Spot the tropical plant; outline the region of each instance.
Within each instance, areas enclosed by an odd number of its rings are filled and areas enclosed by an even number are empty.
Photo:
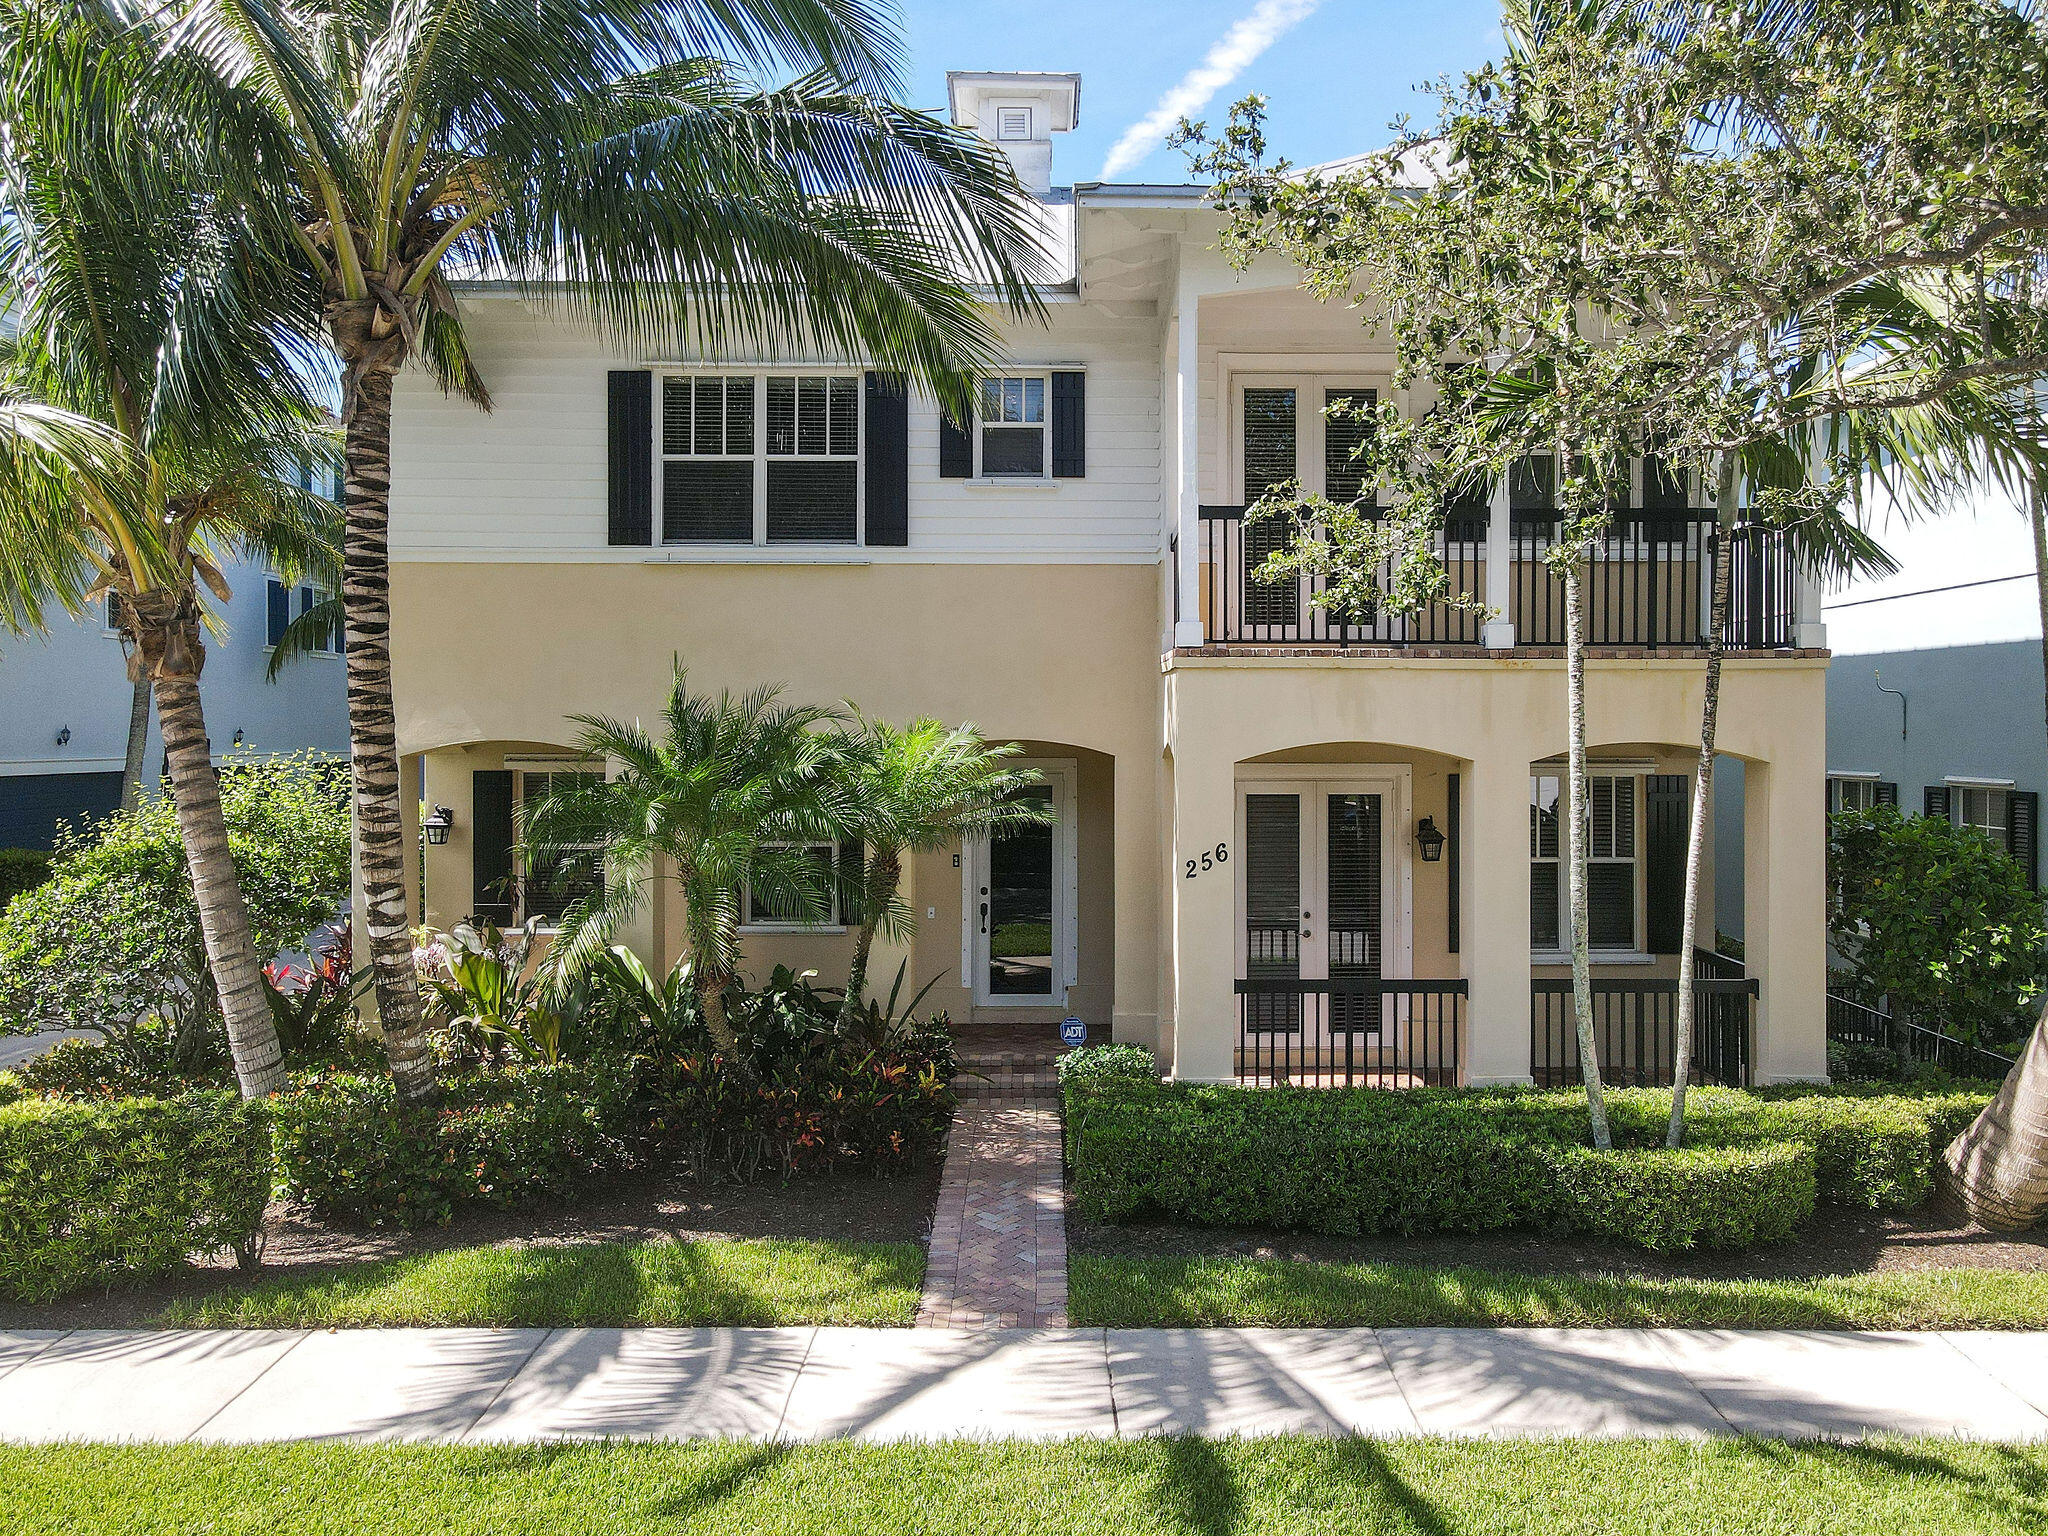
[[[227,1053],[223,1012],[206,948],[179,812],[167,799],[152,797],[131,813],[115,812],[86,830],[63,833],[48,882],[15,896],[0,915],[0,1018],[19,1029],[60,1028],[97,1033],[144,1075],[207,1078]],[[298,948],[339,910],[347,892],[349,831],[344,769],[309,754],[273,762],[236,764],[220,772],[220,804],[255,947],[265,955]]]
[[[446,933],[423,935],[427,941],[414,950],[420,980],[441,1023],[449,1054],[458,1064],[495,1063],[507,1053],[527,1064],[558,1065],[581,1051],[580,1030],[589,994],[579,978],[558,978],[551,958],[535,959],[540,919],[536,916],[509,935],[493,923],[463,924]]]
[[[326,944],[311,955],[303,968],[279,960],[263,967],[265,992],[287,1061],[334,1061],[347,1050],[358,1018],[358,1003],[370,985],[366,970],[351,967],[351,929],[341,924]]]
[[[348,680],[361,872],[381,1021],[402,1102],[420,1102],[434,1091],[407,947],[390,665],[387,539],[393,380],[415,359],[452,391],[487,408],[488,385],[470,352],[454,282],[465,276],[503,281],[633,343],[863,356],[966,402],[972,375],[1001,353],[986,301],[1032,311],[1041,260],[1036,224],[1005,161],[986,141],[885,100],[897,80],[900,49],[880,10],[862,0],[540,0],[524,7],[456,2],[337,8],[288,0],[175,0],[123,12],[165,55],[168,87],[205,132],[250,148],[242,193],[277,221],[320,287],[329,339],[344,368],[341,413],[346,435]],[[788,68],[798,79],[763,90],[746,71]]]
[[[838,768],[854,817],[853,829],[865,844],[866,860],[851,891],[856,935],[843,1009],[849,1021],[865,999],[868,963],[878,927],[892,938],[907,936],[915,921],[897,898],[905,855],[934,852],[1011,827],[1052,823],[1050,802],[1029,792],[1040,780],[1033,771],[1010,766],[1020,748],[988,743],[971,724],[951,728],[925,717],[902,729],[856,712],[856,727],[844,735]]]
[[[97,425],[103,445],[62,465],[47,452],[11,458],[0,505],[0,605],[15,628],[39,628],[52,607],[77,615],[111,594],[135,685],[153,692],[207,957],[243,1093],[254,1098],[279,1087],[283,1067],[208,742],[199,690],[209,601],[230,595],[222,570],[230,556],[259,555],[289,569],[333,571],[339,539],[332,512],[275,471],[310,449],[316,415],[309,391],[316,296],[228,190],[214,136],[184,134],[143,90],[153,62],[140,40],[111,36],[81,8],[11,5],[0,16],[10,66],[0,84],[6,153],[0,164],[0,272],[13,338],[1,385],[17,430],[40,409]]]
[[[774,912],[822,916],[835,879],[807,850],[840,841],[852,824],[845,790],[836,777],[832,711],[780,703],[775,688],[758,688],[742,696],[692,694],[679,661],[657,738],[635,724],[598,716],[578,716],[580,750],[617,766],[611,777],[579,776],[522,807],[521,840],[531,858],[568,867],[601,858],[607,868],[601,891],[573,902],[562,917],[553,953],[564,979],[585,972],[609,944],[617,927],[639,909],[663,859],[674,867],[697,1005],[714,1044],[743,1072],[748,1063],[729,1016],[726,993],[741,981],[739,931],[748,892]]]

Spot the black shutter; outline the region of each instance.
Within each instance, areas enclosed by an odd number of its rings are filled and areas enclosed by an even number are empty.
[[[868,371],[864,386],[867,428],[865,474],[866,508],[866,543],[875,546],[907,546],[908,539],[908,399],[902,376]]]
[[[2008,850],[2026,875],[2030,889],[2038,889],[2038,873],[2037,838],[2039,799],[2038,792],[2013,790],[2008,795]]]
[[[1683,905],[1690,812],[1691,780],[1688,775],[1652,775],[1645,780],[1647,951],[1659,955],[1680,954],[1684,943]]]
[[[1874,804],[1897,807],[1898,803],[1898,786],[1895,782],[1881,781],[1875,784],[1873,794]]]
[[[1447,863],[1447,950],[1454,955],[1460,951],[1460,910],[1461,882],[1460,871],[1461,823],[1460,774],[1450,772],[1447,776],[1445,855]]]
[[[514,921],[513,860],[513,773],[509,770],[476,770],[473,775],[472,834],[473,894],[473,916],[505,925]]]
[[[1947,821],[1950,816],[1950,792],[1948,787],[1931,785],[1924,788],[1923,807],[1923,815]]]
[[[283,583],[273,578],[266,582],[267,610],[267,644],[274,647],[279,644],[291,621],[290,608],[290,593]]]
[[[1076,371],[1061,371],[1052,374],[1052,477],[1057,478],[1083,478],[1086,473],[1085,429],[1086,407],[1086,374]]]
[[[614,546],[648,546],[652,541],[652,450],[653,439],[652,374],[645,370],[611,370],[608,376],[608,544]]]
[[[942,478],[971,478],[973,474],[973,443],[968,429],[957,422],[942,407],[939,428],[939,473]]]

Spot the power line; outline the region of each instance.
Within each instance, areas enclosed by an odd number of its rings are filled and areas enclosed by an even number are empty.
[[[1883,602],[2023,580],[2034,580],[2037,573],[2031,571],[2022,573],[1906,592],[1893,593],[1842,602],[1822,603],[1823,611]]]

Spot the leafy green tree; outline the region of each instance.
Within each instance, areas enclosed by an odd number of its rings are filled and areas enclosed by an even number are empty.
[[[522,809],[521,840],[528,856],[568,869],[601,858],[605,871],[601,891],[570,904],[549,958],[564,979],[585,973],[602,956],[619,926],[640,909],[665,860],[675,872],[699,1010],[714,1043],[741,1072],[749,1066],[728,1014],[726,992],[742,981],[739,932],[749,891],[770,910],[801,917],[823,917],[836,878],[807,851],[820,843],[835,844],[854,824],[844,787],[837,773],[833,711],[778,702],[778,690],[761,687],[742,696],[692,694],[679,663],[657,737],[638,725],[598,716],[578,716],[580,750],[611,765],[609,777],[580,776]]]
[[[202,1072],[226,1056],[227,1034],[221,994],[208,952],[179,810],[160,796],[62,837],[50,880],[13,898],[0,913],[0,1032],[56,1028],[97,1032],[137,1066],[159,1073]],[[263,764],[237,764],[220,771],[220,806],[254,945],[265,956],[303,945],[314,930],[334,917],[347,891],[349,837],[345,769],[330,760],[303,755]]]
[[[2020,865],[1978,829],[1954,826],[1942,818],[1902,816],[1895,806],[1839,813],[1830,820],[1829,938],[1872,1001],[1884,996],[1896,1015],[1977,1044],[2002,1046],[2023,1029],[2026,1009],[2048,986],[2048,920],[2040,893],[2030,890]]]
[[[988,743],[970,724],[952,728],[927,717],[901,729],[863,715],[843,739],[837,768],[852,815],[851,830],[863,840],[867,855],[852,895],[857,930],[842,1015],[851,1020],[863,1000],[874,936],[879,927],[894,937],[907,933],[915,921],[896,898],[906,854],[935,852],[1006,827],[1050,824],[1051,808],[1024,793],[1040,780],[1034,772],[1009,766],[1019,748]]]
[[[243,1094],[260,1097],[281,1084],[282,1060],[222,807],[199,691],[211,602],[230,596],[222,570],[232,557],[258,556],[291,570],[334,572],[340,536],[332,510],[276,472],[314,444],[315,411],[303,378],[317,318],[304,283],[220,187],[219,165],[205,144],[175,157],[164,150],[180,133],[140,92],[153,63],[144,50],[64,12],[15,5],[0,10],[10,68],[1,76],[0,293],[14,330],[0,389],[17,406],[9,422],[49,430],[59,412],[92,425],[105,446],[88,456],[51,454],[48,439],[9,459],[0,513],[0,613],[14,629],[40,629],[52,609],[77,614],[111,597],[138,697],[153,693],[206,952]]]
[[[407,936],[390,658],[387,541],[393,380],[410,360],[481,408],[490,395],[469,346],[454,282],[465,275],[498,277],[614,338],[670,348],[856,356],[929,382],[964,403],[971,376],[1001,354],[988,303],[1035,310],[1040,231],[1004,158],[985,141],[886,100],[898,80],[899,42],[870,0],[426,0],[410,5],[331,6],[292,0],[174,0],[127,13],[166,56],[168,87],[202,131],[248,148],[244,195],[279,224],[313,278],[343,378],[347,528],[343,591],[361,884],[383,1034],[402,1101],[426,1101],[436,1090]],[[763,90],[749,70],[796,69],[794,82]]]

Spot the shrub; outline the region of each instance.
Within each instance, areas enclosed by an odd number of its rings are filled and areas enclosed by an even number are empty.
[[[27,1097],[0,1109],[0,1293],[24,1301],[44,1301],[89,1281],[160,1275],[193,1255],[232,1248],[245,1262],[252,1261],[270,1180],[268,1134],[264,1107],[244,1103],[231,1094],[206,1092],[168,1100],[133,1099],[90,1105]]]
[[[0,915],[0,1017],[20,1029],[60,1027],[101,1031],[125,1047],[138,1027],[156,1021],[164,1031],[159,1041],[134,1041],[136,1065],[154,1058],[178,1078],[226,1080],[225,1036],[173,807],[167,796],[97,821],[90,833],[64,834],[48,882],[12,900]],[[220,788],[233,856],[259,954],[296,946],[337,911],[348,890],[348,821],[344,766],[309,757],[223,768]]]
[[[1078,1048],[1058,1057],[1057,1074],[1063,1096],[1073,1089],[1100,1089],[1152,1084],[1160,1081],[1156,1059],[1148,1048],[1132,1044],[1105,1044]]]
[[[578,1066],[532,1067],[473,1074],[451,1082],[430,1121],[401,1115],[388,1075],[336,1073],[309,1076],[273,1101],[278,1192],[326,1217],[377,1225],[445,1224],[460,1207],[512,1208],[568,1198],[592,1179],[633,1167],[637,1152],[630,1074],[618,1064],[596,1063]]]
[[[4,910],[14,897],[42,885],[50,876],[52,855],[40,850],[0,848],[0,912]]]
[[[29,1090],[18,1074],[12,1071],[0,1071],[0,1107],[12,1104],[29,1096]]]
[[[1829,936],[1871,998],[1888,996],[1895,1013],[1972,1041],[2003,1041],[2026,1032],[2022,1012],[2048,981],[2048,920],[2040,893],[2029,890],[2024,870],[1981,831],[1927,816],[1906,817],[1890,806],[1838,814],[1831,819]]]
[[[1743,1248],[1785,1239],[1813,1213],[1816,1200],[1815,1158],[1812,1148],[1794,1142],[1746,1147],[1701,1147],[1603,1152],[1582,1148],[1556,1149],[1547,1153],[1557,1185],[1559,1223],[1580,1231],[1634,1243],[1655,1251],[1703,1248]]]

